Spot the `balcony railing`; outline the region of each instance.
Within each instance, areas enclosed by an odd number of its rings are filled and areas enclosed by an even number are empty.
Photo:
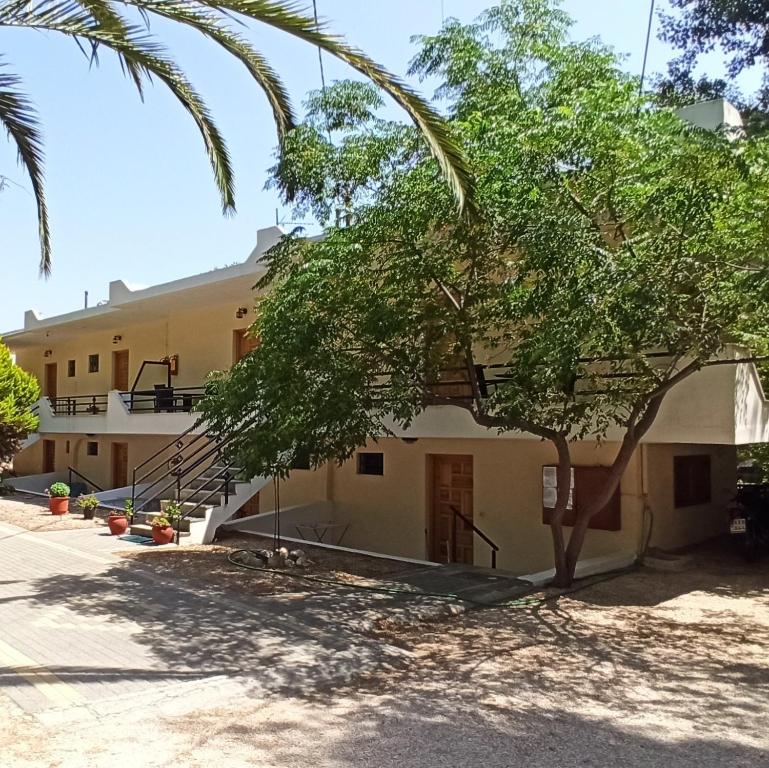
[[[106,393],[102,394],[48,397],[54,415],[94,415],[102,413],[106,413],[108,397]]]
[[[131,413],[189,413],[194,410],[196,405],[205,395],[205,387],[170,387],[157,385],[151,390],[137,390],[129,392],[121,392],[120,396],[128,409]]]

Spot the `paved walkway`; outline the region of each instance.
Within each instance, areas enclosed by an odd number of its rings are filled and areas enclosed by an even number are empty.
[[[159,578],[148,568],[113,554],[132,545],[99,531],[83,530],[35,533],[0,523],[0,688],[15,704],[42,721],[61,722],[62,718],[102,717],[135,713],[180,713],[240,697],[303,694],[330,682],[341,682],[375,667],[399,665],[406,660],[403,650],[377,643],[358,629],[386,606],[399,611],[398,604],[382,596],[333,592],[299,597],[295,594],[255,598],[252,605],[187,583],[173,583]]]

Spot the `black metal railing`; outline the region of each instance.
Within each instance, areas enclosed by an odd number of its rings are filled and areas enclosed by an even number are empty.
[[[152,390],[136,390],[119,393],[130,413],[191,413],[205,394],[205,387],[175,387],[156,384]]]
[[[475,525],[473,521],[460,512],[455,506],[449,504],[449,508],[455,517],[458,518],[490,547],[491,551],[491,568],[496,569],[497,552],[499,551],[499,546],[494,542],[481,530]]]
[[[104,394],[62,396],[48,397],[54,415],[95,415],[101,413],[105,413],[107,409],[108,396],[105,392]]]
[[[105,490],[72,466],[68,466],[68,484],[71,488],[73,485],[73,477],[78,477],[97,492],[101,492]]]

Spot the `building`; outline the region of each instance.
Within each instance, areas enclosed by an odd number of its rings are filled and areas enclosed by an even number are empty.
[[[244,263],[148,288],[132,288],[119,280],[110,284],[108,302],[48,319],[27,311],[23,328],[3,336],[20,365],[40,378],[43,394],[39,404],[40,428],[14,460],[17,487],[40,492],[54,479],[67,479],[81,490],[98,490],[103,501],[120,506],[132,493],[147,512],[179,493],[188,501],[190,540],[209,541],[220,524],[270,533],[274,526],[275,485],[270,478],[237,478],[237,469],[219,464],[220,454],[193,412],[209,371],[228,368],[254,346],[246,332],[254,313],[253,285],[263,272],[260,257],[282,234],[276,227],[259,231],[255,249]],[[370,443],[341,467],[331,463],[317,470],[295,469],[279,487],[282,531],[287,536],[421,560],[462,562],[499,567],[519,573],[539,572],[552,564],[547,509],[553,498],[552,468],[556,458],[551,445],[522,433],[497,434],[477,426],[465,410],[451,406],[429,407],[406,432]],[[727,531],[726,511],[736,489],[736,445],[769,440],[769,408],[753,364],[707,368],[674,389],[624,475],[618,493],[588,533],[583,557],[632,556],[646,544],[674,549]],[[600,444],[586,441],[575,446],[575,504],[584,503],[592,481],[612,461],[620,436],[610,434]]]

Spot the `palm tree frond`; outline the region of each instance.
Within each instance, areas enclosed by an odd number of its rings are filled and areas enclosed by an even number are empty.
[[[401,80],[372,60],[358,49],[347,44],[343,38],[326,32],[323,24],[317,25],[314,19],[304,15],[302,6],[295,2],[278,2],[274,0],[195,0],[200,4],[219,11],[229,11],[262,22],[293,36],[317,46],[351,66],[387,92],[408,114],[423,134],[431,152],[439,164],[453,192],[460,210],[473,211],[474,181],[465,153],[450,133],[446,123],[438,113]]]
[[[214,41],[243,64],[265,94],[270,104],[281,142],[288,131],[294,127],[295,119],[289,95],[282,81],[261,53],[242,37],[226,27],[221,22],[221,14],[217,14],[206,8],[196,8],[195,4],[181,0],[123,0],[128,4],[138,7],[157,15],[189,26]]]
[[[51,269],[51,254],[50,231],[44,184],[42,136],[40,132],[36,113],[27,96],[19,90],[20,80],[15,74],[0,70],[0,121],[17,148],[19,161],[29,175],[36,202],[41,253],[40,272],[47,277]]]
[[[40,0],[36,5],[15,3],[13,12],[9,11],[9,4],[0,5],[0,25],[53,31],[101,45],[112,50],[147,76],[153,75],[162,81],[193,118],[203,138],[221,197],[224,214],[235,211],[234,194],[234,181],[230,158],[225,142],[202,99],[164,48],[142,28],[124,21],[118,22],[105,18],[104,22],[97,21],[74,0],[64,0],[55,4]]]

